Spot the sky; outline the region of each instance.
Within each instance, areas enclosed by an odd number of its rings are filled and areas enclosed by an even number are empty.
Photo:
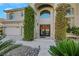
[[[4,11],[2,10],[8,10],[6,9],[10,10],[8,9],[13,9],[26,7],[29,5],[26,3],[0,3],[0,18],[4,18],[5,20],[6,16],[6,15]],[[49,18],[49,14],[44,14],[40,16],[42,17],[40,18]]]
[[[26,3],[0,3],[0,18],[6,18],[6,15],[3,10],[10,9],[20,8],[27,7],[29,5]]]

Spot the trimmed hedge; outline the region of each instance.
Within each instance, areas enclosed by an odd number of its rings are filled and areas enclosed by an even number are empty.
[[[25,8],[25,14],[24,19],[25,17],[24,22],[24,40],[30,41],[34,39],[34,11],[30,6],[27,8]]]
[[[69,4],[63,4],[65,3],[61,4],[58,4],[58,7],[56,9],[56,15],[55,28],[55,39],[57,40],[61,40],[66,38],[67,25],[67,18],[65,17],[67,13],[66,11],[69,6]]]

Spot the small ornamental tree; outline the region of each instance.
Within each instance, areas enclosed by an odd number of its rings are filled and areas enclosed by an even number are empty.
[[[34,39],[34,11],[30,6],[27,8],[25,8],[25,12],[24,21],[24,40],[30,41]]]
[[[67,21],[65,16],[67,15],[67,12],[66,12],[69,6],[69,4],[63,4],[65,3],[61,4],[58,4],[58,7],[56,9],[56,15],[55,28],[55,39],[57,40],[61,40],[66,38],[66,34],[67,26]]]

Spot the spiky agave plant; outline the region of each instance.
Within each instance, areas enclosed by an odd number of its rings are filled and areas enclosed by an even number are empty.
[[[20,46],[20,45],[13,44],[13,41],[9,40],[7,41],[3,41],[5,42],[0,41],[0,56],[2,56],[13,49],[14,49]]]
[[[56,46],[50,46],[49,52],[51,55],[58,56],[79,56],[79,42],[73,41],[75,40],[65,39],[67,40],[63,40],[59,42],[57,42]]]

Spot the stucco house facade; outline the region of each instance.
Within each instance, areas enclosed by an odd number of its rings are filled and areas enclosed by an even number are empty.
[[[57,4],[55,3],[49,3],[51,4],[47,3],[49,4],[44,3],[46,4],[42,3],[34,3],[36,4],[33,3],[28,4],[34,9],[35,13],[35,22],[34,33],[34,37],[37,38],[43,38],[41,37],[46,38],[55,38],[55,25],[56,11]],[[12,36],[10,35],[17,36],[21,36],[23,39],[23,27],[24,13],[24,8],[18,8],[18,9],[4,10],[4,11],[6,14],[7,19],[5,20],[0,20],[0,24],[3,24],[0,26],[3,26],[4,30],[4,34],[7,35]],[[75,3],[77,4],[73,3],[75,4],[71,3],[70,2],[70,6],[68,10],[67,9],[67,13],[66,17],[67,17],[69,21],[69,25],[72,27],[75,26],[79,27],[79,4]],[[47,15],[45,17],[42,15]],[[46,32],[43,32],[44,31]]]
[[[9,36],[21,36],[22,38],[23,34],[22,31],[23,33],[23,22],[24,16],[23,18],[24,9],[22,8],[23,9],[20,8],[18,9],[4,10],[4,11],[6,14],[6,19],[1,19],[0,22],[4,35]]]

